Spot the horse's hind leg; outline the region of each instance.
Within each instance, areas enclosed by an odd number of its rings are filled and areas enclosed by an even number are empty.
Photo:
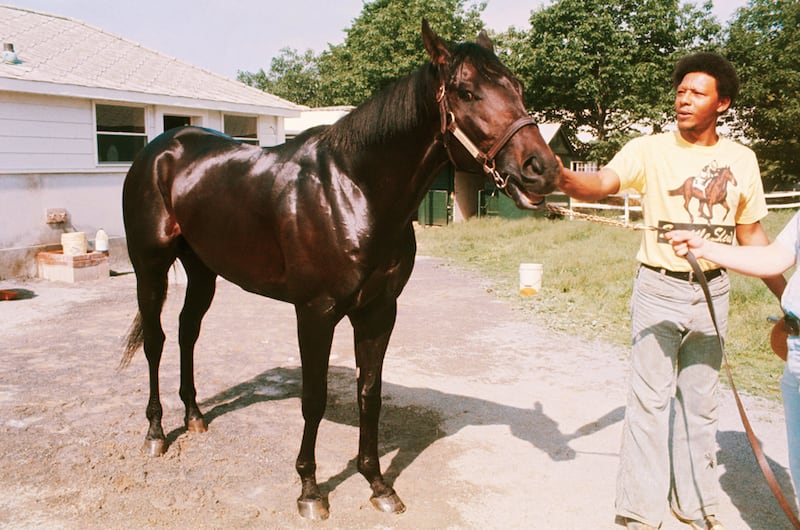
[[[216,275],[192,253],[187,253],[180,256],[187,275],[187,285],[185,298],[179,321],[179,338],[181,369],[180,389],[179,394],[185,406],[185,426],[188,432],[203,432],[207,431],[207,425],[199,408],[196,401],[196,390],[194,382],[193,363],[194,348],[199,335],[202,318],[208,310],[215,294],[216,280]]]
[[[148,363],[149,377],[149,397],[146,413],[149,425],[143,448],[145,452],[152,456],[159,456],[165,453],[165,438],[161,423],[163,412],[160,400],[159,377],[159,369],[165,337],[161,323],[160,316],[167,290],[167,271],[169,263],[155,270],[142,271],[141,267],[136,269],[137,279],[137,295],[142,327],[144,352]]]
[[[690,223],[693,223],[694,219],[694,217],[691,212],[690,209],[690,202],[692,198],[691,191],[687,192],[685,190],[684,195],[684,208],[688,214],[690,219]]]

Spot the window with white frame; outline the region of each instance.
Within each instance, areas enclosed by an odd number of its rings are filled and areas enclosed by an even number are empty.
[[[145,130],[145,117],[144,108],[101,104],[96,104],[96,124],[98,163],[117,163],[132,162],[137,154],[147,144],[147,138]]]
[[[224,133],[233,138],[247,144],[258,145],[257,130],[257,117],[253,116],[231,115],[226,114],[224,117]]]
[[[592,161],[588,162],[582,161],[573,161],[571,170],[581,172],[587,171],[592,172],[598,170],[598,166],[596,162]]]

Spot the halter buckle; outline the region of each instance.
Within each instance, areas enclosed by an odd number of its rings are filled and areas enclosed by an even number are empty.
[[[439,104],[443,101],[446,94],[446,89],[444,83],[442,83],[437,93],[436,100]]]
[[[491,175],[495,185],[498,189],[502,190],[506,188],[510,177],[508,176],[504,177],[498,172],[493,168],[491,170],[486,172]],[[484,165],[484,170],[486,170],[488,166]]]

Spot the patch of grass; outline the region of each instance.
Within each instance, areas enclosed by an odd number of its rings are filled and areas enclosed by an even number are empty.
[[[482,218],[447,226],[417,229],[418,254],[444,258],[460,267],[477,272],[491,282],[497,295],[511,301],[521,310],[530,312],[552,329],[622,345],[630,345],[629,301],[636,264],[635,256],[641,236],[640,232],[575,220],[550,220],[542,218],[528,218],[517,220]],[[760,280],[732,274],[732,291],[726,348],[738,389],[776,400],[779,396],[779,381],[784,364],[772,352],[769,345],[770,324],[766,320],[767,315],[780,315],[779,303]],[[534,297],[522,297],[518,295],[519,263],[542,263],[544,267],[542,291]],[[764,227],[772,240],[795,212],[783,210],[771,212],[764,221]]]

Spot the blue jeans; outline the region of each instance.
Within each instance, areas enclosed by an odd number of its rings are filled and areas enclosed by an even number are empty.
[[[669,500],[672,510],[682,517],[694,520],[714,513],[719,493],[719,483],[716,469],[719,371],[722,355],[701,287],[696,283],[672,278],[641,266],[635,278],[631,304],[632,343],[630,381],[623,432],[617,487],[616,510],[619,515],[635,519],[656,527],[660,526]],[[722,334],[726,330],[729,299],[729,277],[725,273],[708,283]]]
[[[790,472],[796,495],[800,495],[800,336],[790,336],[788,340],[788,352],[787,361],[781,381],[781,388],[783,400],[788,444],[789,464]]]

